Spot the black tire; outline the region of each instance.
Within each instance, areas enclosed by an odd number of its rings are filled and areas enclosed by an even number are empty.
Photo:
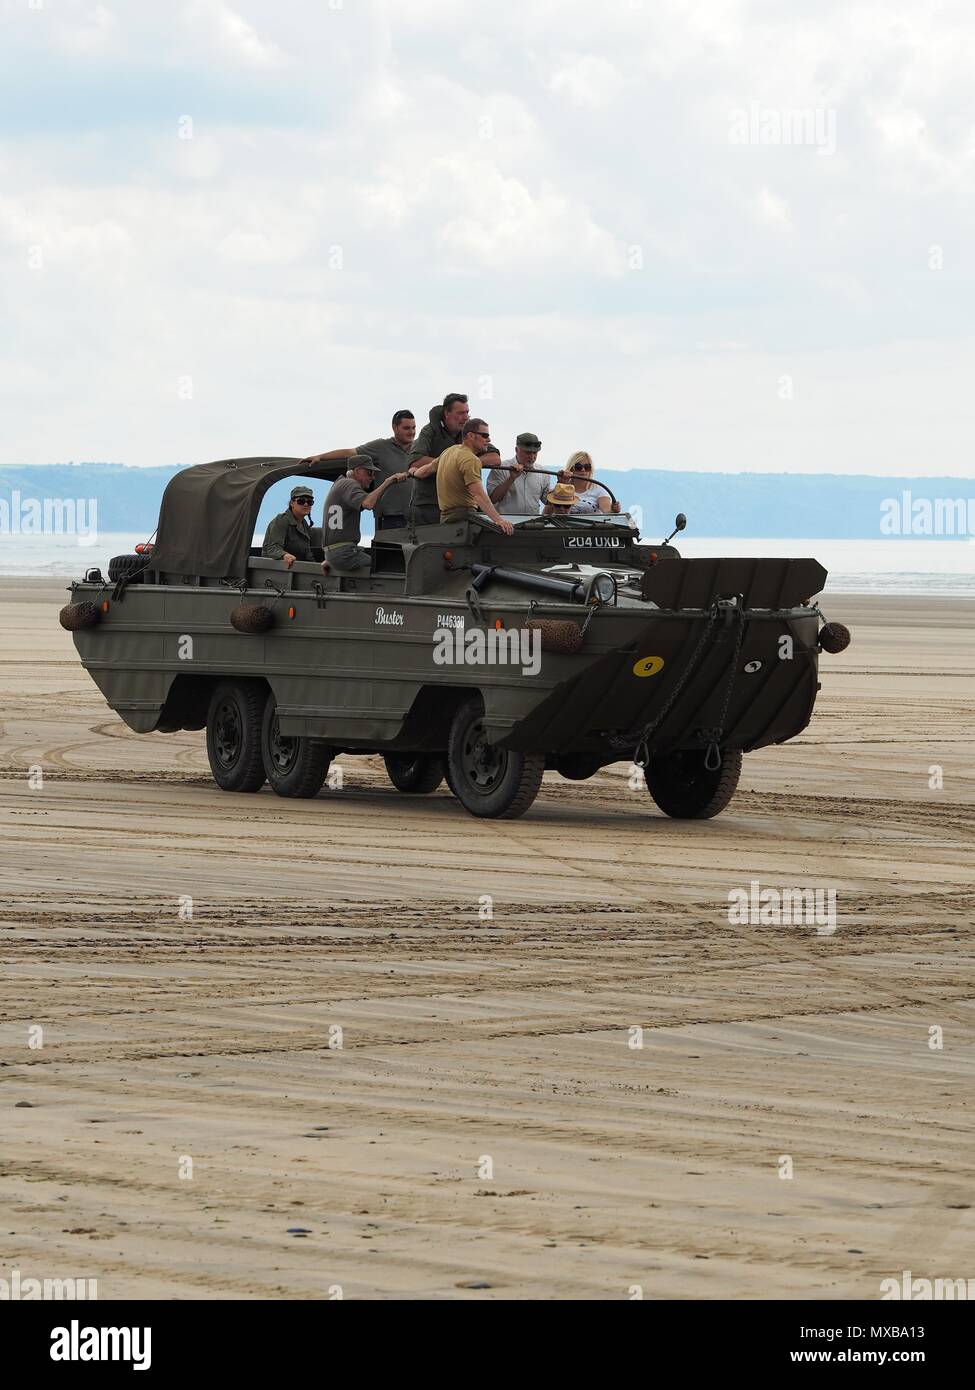
[[[116,582],[122,578],[128,579],[129,583],[141,582],[143,572],[149,564],[150,556],[132,553],[114,557],[110,560],[108,568],[108,577],[111,582]]]
[[[268,696],[264,709],[261,730],[261,745],[264,773],[273,791],[279,796],[295,798],[312,798],[318,794],[326,778],[332,757],[332,750],[329,745],[306,737],[288,737],[280,735],[276,705],[273,696]]]
[[[725,750],[722,754],[721,766],[713,772],[704,767],[705,750],[680,750],[651,760],[644,772],[647,788],[658,807],[671,817],[700,819],[714,817],[726,808],[738,785],[742,764],[741,750]]]
[[[555,769],[560,775],[569,780],[578,781],[587,780],[596,774],[604,764],[604,759],[596,754],[574,753],[567,753],[559,756],[555,762]]]
[[[207,750],[211,771],[215,781],[223,790],[235,792],[257,792],[263,785],[265,778],[261,747],[262,720],[268,692],[263,683],[249,680],[220,682],[210,698],[207,717]]]
[[[392,783],[400,792],[416,794],[429,794],[438,788],[444,779],[445,767],[443,758],[439,755],[421,754],[404,754],[392,753],[384,756],[385,767]]]
[[[544,755],[521,753],[499,749],[485,742],[483,726],[484,708],[480,695],[469,698],[458,710],[451,724],[447,753],[448,780],[451,790],[469,812],[480,817],[513,819],[525,813],[533,802],[540,787],[545,764]]]

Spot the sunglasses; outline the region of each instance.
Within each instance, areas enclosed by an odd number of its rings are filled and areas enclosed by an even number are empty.
[[[572,471],[575,473],[592,473],[592,468],[588,465],[582,465],[576,464]]]
[[[300,497],[295,499],[296,503],[303,506],[305,505],[312,506],[314,501],[313,497],[307,496],[305,497]]]
[[[468,431],[468,432],[484,439],[490,439],[490,433],[483,431]]]

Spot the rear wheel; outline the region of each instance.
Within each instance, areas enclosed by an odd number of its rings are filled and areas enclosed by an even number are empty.
[[[401,793],[428,794],[439,788],[444,778],[445,770],[443,758],[437,755],[419,754],[389,754],[384,756],[385,767],[392,783]]]
[[[298,736],[290,737],[281,734],[276,704],[272,695],[267,701],[263,716],[261,741],[264,772],[273,791],[280,796],[296,798],[312,798],[319,792],[326,778],[332,757],[331,747],[320,741]]]
[[[673,818],[712,818],[725,809],[737,788],[742,764],[741,750],[724,750],[720,767],[712,771],[705,767],[705,750],[680,750],[651,760],[644,770],[646,783],[652,797],[662,811]]]
[[[261,727],[267,696],[266,688],[261,682],[243,680],[220,683],[214,691],[209,704],[207,719],[207,751],[213,778],[223,790],[237,792],[255,792],[264,784],[265,776],[261,752]]]
[[[529,809],[539,790],[545,763],[544,755],[520,753],[501,749],[488,743],[484,723],[484,707],[480,695],[466,701],[455,714],[449,735],[447,764],[449,787],[469,812],[477,816],[495,818],[516,818]]]

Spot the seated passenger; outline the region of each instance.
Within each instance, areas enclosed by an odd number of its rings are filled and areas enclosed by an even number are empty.
[[[574,508],[576,500],[576,494],[572,485],[567,482],[559,482],[549,489],[542,515],[548,516],[557,515],[568,515]]]
[[[304,561],[313,559],[310,515],[314,500],[313,494],[307,483],[293,488],[288,509],[272,519],[266,530],[261,551],[262,557],[283,560],[286,568],[290,569],[296,559]]]
[[[339,572],[352,573],[372,567],[370,553],[358,544],[361,534],[361,513],[363,509],[372,510],[388,489],[403,481],[406,476],[405,470],[389,476],[377,487],[370,491],[379,467],[369,456],[355,455],[349,458],[346,476],[338,479],[333,483],[326,498],[323,519],[322,536],[325,553],[324,567]]]
[[[562,476],[570,482],[576,493],[575,503],[571,509],[572,514],[607,514],[620,512],[620,504],[612,502],[609,495],[597,484],[592,481],[593,465],[591,457],[586,451],[577,451],[571,455]]]
[[[449,522],[471,518],[481,511],[500,527],[504,534],[512,535],[513,525],[499,514],[481,482],[481,457],[487,453],[490,446],[490,432],[487,423],[480,419],[471,419],[464,424],[461,442],[446,449],[436,462],[436,483],[441,522]]]

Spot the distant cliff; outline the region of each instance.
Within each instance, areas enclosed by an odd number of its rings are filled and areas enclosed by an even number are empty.
[[[887,535],[912,536],[973,534],[962,518],[975,519],[975,481],[951,477],[919,478],[832,475],[686,472],[638,469],[625,472],[605,470],[601,475],[626,509],[642,508],[641,530],[647,539],[657,539],[670,530],[675,512],[687,513],[690,535],[713,536],[880,539]],[[158,516],[160,497],[177,467],[144,468],[104,463],[0,467],[0,532],[22,529],[14,515],[27,516],[31,505],[53,499],[96,502],[99,532],[152,532]],[[270,492],[261,511],[260,530],[269,516],[286,505],[288,488],[282,483]],[[318,485],[316,507],[325,497]]]

